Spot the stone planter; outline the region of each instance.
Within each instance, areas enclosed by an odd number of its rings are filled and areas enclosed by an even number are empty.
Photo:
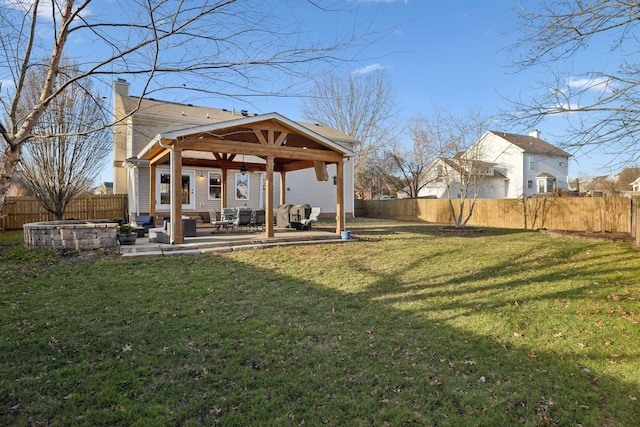
[[[122,233],[118,233],[117,236],[118,242],[122,245],[134,245],[136,241],[137,237],[137,233],[128,233],[126,234]]]

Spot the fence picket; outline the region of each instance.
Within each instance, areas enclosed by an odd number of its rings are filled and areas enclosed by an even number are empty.
[[[116,194],[114,195],[82,195],[77,197],[71,201],[65,214],[63,219],[111,219],[117,217],[124,218],[126,215],[126,194]],[[2,229],[20,229],[26,223],[46,221],[56,219],[46,211],[34,197],[7,197],[6,201],[9,202],[2,208]]]
[[[472,226],[520,229],[536,229],[540,228],[581,231],[635,232],[637,228],[635,224],[638,215],[632,215],[633,206],[637,206],[637,198],[632,204],[628,198],[600,197],[589,198],[575,197],[559,198],[502,199],[478,199],[475,204],[473,214],[467,225]],[[417,220],[440,224],[453,224],[448,200],[438,199],[395,199],[393,200],[367,200],[362,202],[362,210],[368,217],[407,220]],[[454,206],[458,203],[454,199]]]

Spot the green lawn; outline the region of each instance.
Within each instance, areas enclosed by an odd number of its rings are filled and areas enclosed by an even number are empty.
[[[47,251],[28,251],[20,246],[21,232],[0,233],[0,425],[101,425],[348,426],[369,425],[508,426],[515,425],[636,426],[640,417],[640,259],[637,249],[626,243],[558,238],[534,232],[490,229],[475,237],[441,235],[436,226],[359,219],[348,224],[357,242],[271,249],[189,257],[124,258],[106,253],[88,257],[61,256]]]

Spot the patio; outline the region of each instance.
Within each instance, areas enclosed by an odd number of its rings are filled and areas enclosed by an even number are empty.
[[[252,231],[245,229],[221,233],[220,232],[212,233],[216,228],[208,224],[197,224],[196,237],[185,237],[183,243],[177,244],[169,244],[149,242],[148,236],[138,237],[134,245],[119,246],[119,252],[123,257],[140,256],[153,256],[164,255],[168,256],[181,255],[194,255],[208,253],[238,251],[242,250],[259,249],[277,246],[314,244],[323,243],[344,243],[350,241],[341,239],[340,235],[336,233],[334,228],[315,227],[311,230],[302,231],[288,228],[274,228],[274,237],[266,238],[262,230]]]

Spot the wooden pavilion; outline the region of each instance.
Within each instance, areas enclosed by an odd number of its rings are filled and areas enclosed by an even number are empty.
[[[336,230],[338,234],[345,229],[344,188],[344,161],[353,155],[352,151],[313,130],[276,113],[246,115],[239,118],[184,130],[169,132],[156,135],[136,157],[141,160],[150,162],[150,189],[156,188],[156,167],[169,164],[171,177],[170,242],[179,244],[184,242],[182,226],[182,203],[174,203],[182,198],[181,180],[172,178],[182,176],[182,166],[201,166],[222,169],[222,204],[228,191],[227,170],[265,171],[265,213],[266,217],[265,238],[274,237],[274,173],[278,171],[280,179],[279,204],[286,203],[286,187],[287,172],[313,168],[318,181],[328,181],[327,164],[336,164]],[[156,199],[155,192],[151,190],[149,212],[155,216]],[[245,156],[260,160],[244,163]]]

